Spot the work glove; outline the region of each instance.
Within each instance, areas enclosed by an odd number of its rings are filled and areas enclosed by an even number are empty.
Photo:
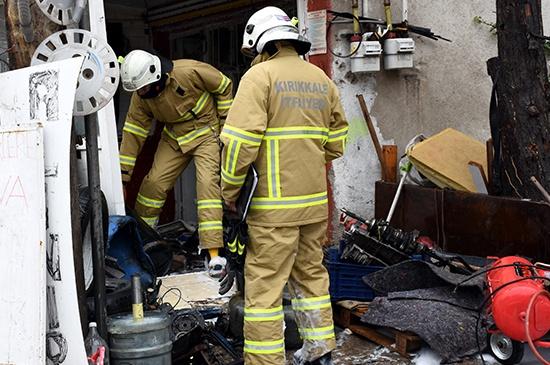
[[[226,258],[219,256],[217,256],[213,258],[208,262],[208,272],[211,277],[215,278],[219,278],[223,276],[226,268],[227,262]]]
[[[224,275],[220,279],[220,285],[219,294],[224,295],[229,292],[235,283],[236,281],[237,287],[237,291],[243,292],[244,286],[244,280],[243,265],[239,263],[231,257],[228,261]]]
[[[240,220],[228,218],[225,215],[224,220],[224,242],[227,260],[227,264],[225,272],[220,281],[220,288],[219,293],[222,295],[227,293],[232,287],[236,280],[237,283],[237,291],[243,291],[244,287],[244,268],[245,250],[248,243],[248,231],[246,223],[240,221]]]

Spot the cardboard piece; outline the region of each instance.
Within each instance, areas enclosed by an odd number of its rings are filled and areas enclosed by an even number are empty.
[[[486,145],[456,130],[449,128],[437,134],[414,146],[408,153],[409,159],[417,169],[421,173],[438,186],[442,188],[450,188],[462,191],[477,192],[478,190],[469,170],[469,163],[471,160],[482,167],[486,177],[487,173]]]

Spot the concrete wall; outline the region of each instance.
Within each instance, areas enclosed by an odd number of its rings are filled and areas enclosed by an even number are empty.
[[[489,27],[475,23],[473,17],[480,16],[491,22],[496,22],[495,1],[477,0],[466,1],[446,0],[409,0],[409,23],[430,28],[436,33],[451,39],[452,43],[413,36],[416,42],[415,67],[407,70],[393,71],[383,71],[371,74],[351,74],[350,69],[350,59],[332,58],[332,79],[340,87],[342,102],[350,124],[349,141],[345,157],[333,163],[333,188],[336,209],[345,207],[366,217],[373,216],[374,182],[380,179],[380,169],[374,148],[356,98],[356,94],[363,94],[369,107],[382,144],[397,143],[400,157],[408,141],[418,134],[432,135],[450,126],[483,141],[490,137],[488,112],[492,84],[486,72],[486,61],[497,54],[496,35],[490,33]],[[349,53],[349,42],[338,35],[351,32],[352,25],[335,25],[329,39],[335,50],[345,54]],[[368,16],[382,18],[384,14],[381,1],[369,1]],[[332,0],[332,10],[351,12],[351,0]],[[394,1],[394,21],[401,21],[401,1]],[[550,9],[550,0],[543,0],[544,9]],[[545,11],[545,18],[549,18],[550,13]]]

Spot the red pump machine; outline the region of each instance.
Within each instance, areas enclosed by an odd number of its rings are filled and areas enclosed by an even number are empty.
[[[550,282],[550,271],[532,263],[522,257],[511,256],[498,259],[492,265],[487,274],[487,281],[491,297],[490,302],[490,313],[493,317],[496,329],[489,331],[488,345],[491,352],[502,364],[515,364],[520,362],[523,356],[523,343],[527,342],[536,357],[544,364],[550,365],[539,353],[535,347],[550,348],[550,342],[541,341],[542,337],[550,331],[550,294],[544,286]]]

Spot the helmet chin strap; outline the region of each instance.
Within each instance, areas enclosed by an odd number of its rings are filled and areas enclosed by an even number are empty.
[[[148,91],[144,94],[143,94],[139,96],[143,99],[150,99],[158,96],[165,88],[167,79],[168,79],[168,74],[164,73],[159,80],[149,85],[151,86]]]
[[[292,44],[283,40],[281,41],[274,41],[270,42],[264,47],[264,51],[260,54],[259,54],[252,60],[251,65],[252,66],[253,66],[262,62],[266,61],[278,53],[281,49],[283,47],[286,45],[290,45]]]

